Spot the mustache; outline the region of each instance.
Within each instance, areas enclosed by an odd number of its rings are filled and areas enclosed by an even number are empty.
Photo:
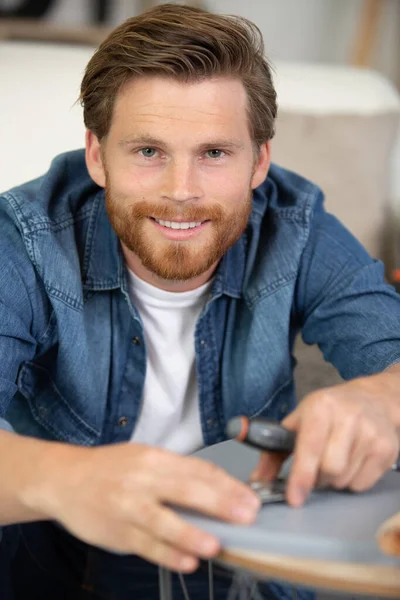
[[[220,205],[214,205],[207,207],[185,206],[173,206],[165,204],[153,203],[146,201],[139,201],[127,207],[129,213],[132,218],[137,219],[151,218],[160,219],[166,221],[172,221],[176,220],[188,222],[195,222],[211,220],[218,221],[222,219],[224,215],[224,211]]]

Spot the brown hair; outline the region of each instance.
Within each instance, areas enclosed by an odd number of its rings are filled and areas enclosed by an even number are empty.
[[[275,120],[277,111],[276,94],[272,81],[270,66],[264,56],[264,46],[261,32],[255,24],[241,17],[212,14],[197,8],[165,3],[127,20],[111,32],[99,47],[89,62],[82,81],[80,98],[84,111],[85,126],[94,133],[100,141],[107,135],[111,124],[114,103],[119,89],[132,77],[155,75],[170,77],[183,82],[193,82],[216,76],[238,77],[247,91],[250,134],[255,144],[259,146],[273,137]]]

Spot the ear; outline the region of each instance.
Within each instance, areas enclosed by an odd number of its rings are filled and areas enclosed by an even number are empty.
[[[90,175],[94,182],[101,187],[105,187],[106,180],[100,143],[96,135],[92,131],[86,130],[85,142],[86,150],[85,155],[87,168]]]
[[[267,142],[261,145],[258,153],[257,160],[255,165],[251,182],[251,188],[254,189],[260,185],[265,179],[267,175],[269,168],[271,160],[271,153],[270,142]]]

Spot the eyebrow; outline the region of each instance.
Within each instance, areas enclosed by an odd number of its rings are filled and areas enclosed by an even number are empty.
[[[235,139],[231,139],[215,138],[201,144],[196,147],[197,151],[202,151],[209,149],[217,149],[221,148],[232,149],[240,149],[244,147],[243,141]],[[152,147],[153,146],[159,147],[160,146],[168,148],[168,143],[152,136],[139,136],[135,137],[125,137],[117,144],[123,147],[130,145],[140,145]]]

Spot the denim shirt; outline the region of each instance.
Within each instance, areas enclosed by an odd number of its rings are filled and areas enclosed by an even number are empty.
[[[0,201],[0,416],[21,434],[89,446],[130,440],[139,413],[146,371],[146,352],[141,319],[129,296],[125,266],[118,238],[112,229],[105,209],[104,192],[89,178],[82,149],[56,157],[46,175],[1,195]],[[261,415],[280,420],[295,407],[293,343],[300,330],[306,343],[319,345],[326,359],[334,364],[345,379],[379,372],[400,360],[400,297],[383,279],[383,264],[371,258],[346,229],[323,209],[323,194],[314,184],[273,164],[264,183],[254,191],[252,211],[245,232],[220,261],[208,300],[196,324],[195,343],[201,425],[205,446],[225,440],[226,421],[234,415]]]

